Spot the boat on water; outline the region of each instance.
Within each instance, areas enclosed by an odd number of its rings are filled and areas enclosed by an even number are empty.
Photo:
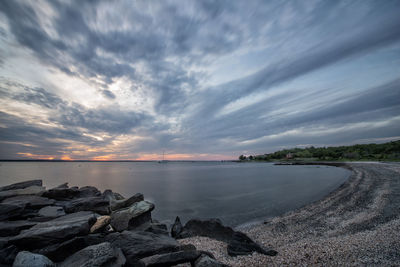
[[[163,151],[163,159],[158,161],[158,163],[167,163],[168,161],[169,160],[165,160],[165,151]]]

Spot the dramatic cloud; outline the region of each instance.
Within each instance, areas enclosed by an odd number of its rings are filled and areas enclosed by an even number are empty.
[[[5,0],[0,3],[0,158],[157,159],[164,149],[170,158],[193,159],[233,158],[242,153],[264,153],[290,146],[350,144],[356,142],[381,142],[399,138],[400,134],[400,17],[400,4],[396,1],[250,1],[117,1],[42,1],[34,2]]]

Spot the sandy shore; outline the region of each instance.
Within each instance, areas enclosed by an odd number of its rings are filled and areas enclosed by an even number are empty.
[[[201,250],[207,250],[213,253],[219,261],[234,266],[315,265],[373,265],[400,266],[400,164],[372,163],[350,163],[343,166],[353,170],[353,174],[343,185],[323,199],[300,209],[272,219],[264,224],[252,226],[240,230],[247,234],[257,242],[278,251],[278,256],[274,257],[265,256],[255,253],[250,256],[244,256],[233,258],[227,255],[225,243],[202,237],[198,237],[180,240],[186,244],[191,243]]]

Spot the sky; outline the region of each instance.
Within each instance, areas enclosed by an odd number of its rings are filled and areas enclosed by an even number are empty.
[[[379,143],[400,139],[400,1],[332,1],[328,0],[286,1],[160,1],[43,1],[2,0],[0,4],[0,159],[23,159],[160,160],[164,151],[166,160],[212,160],[235,159],[242,154],[262,154],[293,147],[348,145],[358,143]]]

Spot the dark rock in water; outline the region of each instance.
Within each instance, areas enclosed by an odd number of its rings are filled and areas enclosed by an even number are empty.
[[[56,187],[56,188],[51,189],[43,193],[43,196],[49,198],[57,200],[66,200],[74,198],[78,196],[80,192],[79,191],[77,187],[66,188],[62,187],[60,188]]]
[[[228,267],[228,265],[226,265],[217,261],[214,259],[204,254],[203,254],[195,261],[194,266],[195,267]]]
[[[246,255],[254,253],[252,252],[257,252],[263,254],[271,256],[273,256],[277,255],[277,251],[271,250],[267,251],[259,245],[253,241],[246,235],[243,233],[239,232],[235,232],[232,238],[232,239],[229,243],[227,249],[229,255],[231,256]]]
[[[13,184],[1,187],[0,188],[0,192],[3,191],[19,189],[23,189],[32,186],[37,186],[41,187],[42,185],[42,180],[28,180],[30,181],[26,181]]]
[[[21,248],[32,249],[39,248],[53,244],[62,242],[73,237],[83,235],[87,235],[91,226],[96,222],[96,215],[92,212],[84,211],[66,215],[52,220],[51,221],[39,223],[27,230],[23,230],[20,234],[14,237],[10,238],[9,243],[13,244]]]
[[[175,237],[179,236],[180,232],[181,233],[183,229],[183,227],[180,220],[179,216],[177,216],[173,225],[172,224],[171,232],[171,236],[175,238]]]
[[[27,251],[22,251],[17,254],[17,255],[14,261],[13,266],[14,267],[24,267],[28,266],[37,267],[51,267],[56,265],[51,261],[51,260],[44,256],[39,254],[35,254]]]
[[[153,233],[137,231],[132,232],[128,231],[124,231],[121,233],[115,233],[109,234],[104,237],[105,241],[109,242],[115,247],[121,248],[127,260],[127,265],[131,264],[132,265],[136,264],[139,259],[158,254],[173,252],[177,252],[179,245],[176,240],[168,236],[162,235],[158,235]]]
[[[63,262],[59,265],[60,267],[81,266],[115,266],[115,267],[124,265],[126,261],[121,249],[112,247],[110,243],[105,242],[99,244],[87,247],[77,252],[68,258]]]
[[[37,249],[32,252],[40,254],[47,256],[50,259],[55,262],[60,262],[64,260],[76,252],[90,245],[87,241],[86,237],[80,236],[82,237],[75,237],[71,239],[58,244],[54,244],[43,248]],[[101,241],[97,242],[101,244]]]
[[[127,208],[113,212],[111,216],[111,226],[117,231],[121,231],[129,229],[133,229],[139,226],[144,223],[151,221],[151,212],[154,208],[154,204],[147,201],[140,201]]]
[[[173,266],[178,264],[190,262],[194,263],[194,262],[201,254],[202,253],[196,250],[189,250],[187,251],[181,251],[169,253],[153,255],[142,259],[141,260],[145,265],[147,267]]]
[[[96,223],[91,227],[90,232],[91,233],[95,233],[102,232],[105,228],[110,223],[111,219],[111,217],[109,216],[100,216],[99,218],[98,216]]]
[[[16,196],[3,200],[2,203],[5,204],[18,205],[24,207],[24,208],[39,209],[46,206],[52,205],[56,202],[54,200],[43,197],[32,195],[22,195],[20,196]]]
[[[24,214],[24,210],[25,210],[24,206],[18,205],[4,204],[0,203],[0,220],[7,220],[16,218],[20,217]]]
[[[110,214],[109,202],[103,198],[101,197],[89,197],[85,198],[79,198],[68,201],[61,201],[56,204],[63,206],[66,212],[68,213],[72,213],[82,211],[92,211],[102,215],[106,215]]]
[[[196,219],[192,219],[187,222],[180,233],[175,238],[186,238],[196,236],[203,236],[215,239],[221,241],[225,242],[229,242],[235,232],[231,227],[224,226],[219,219],[202,220]]]
[[[4,199],[16,196],[27,195],[36,195],[40,196],[45,192],[45,188],[44,187],[33,185],[35,186],[30,186],[25,188],[19,189],[14,189],[0,192],[0,201],[4,200]]]
[[[87,197],[97,197],[101,196],[101,192],[95,187],[91,186],[85,186],[78,189],[79,192],[78,197],[82,198]]]
[[[48,207],[44,207],[38,211],[38,216],[50,218],[56,218],[65,215],[65,211],[64,211],[63,207],[57,206],[46,206]]]
[[[32,227],[38,223],[36,222],[27,221],[23,220],[24,221],[1,221],[0,224],[0,235],[1,237],[18,235],[21,231]]]
[[[143,194],[139,193],[138,193],[127,199],[117,200],[117,199],[110,201],[111,210],[115,211],[120,209],[128,207],[136,203],[144,200],[144,198]]]
[[[0,266],[4,265],[9,266],[11,266],[14,261],[15,258],[19,251],[17,247],[13,245],[12,245],[5,248],[0,249]]]

